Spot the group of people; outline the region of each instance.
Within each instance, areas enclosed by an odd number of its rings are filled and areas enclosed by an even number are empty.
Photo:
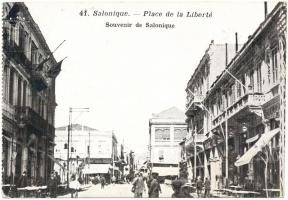
[[[192,197],[190,193],[191,191],[190,187],[191,188],[194,188],[189,184],[184,182],[186,181],[182,180],[175,180],[173,181],[172,182],[172,188],[174,192],[172,195],[172,198],[190,198]],[[204,184],[202,179],[200,176],[196,179],[198,180],[192,180],[195,184],[197,195],[198,197],[202,197],[202,191],[204,187],[204,198],[206,197],[210,197],[211,183],[210,181],[206,176]]]
[[[47,183],[47,187],[48,195],[52,198],[56,198],[56,197],[59,192],[58,186],[60,185],[60,177],[58,173],[53,171],[51,174]],[[18,188],[24,188],[28,186],[38,186],[43,185],[43,181],[37,181],[35,182],[32,178],[32,180],[27,176],[27,172],[25,171],[24,171],[17,181],[16,186]],[[22,195],[26,196],[25,192],[23,192]]]
[[[200,175],[196,181],[196,186],[197,196],[200,197],[202,196],[202,191],[204,186],[204,198],[206,197],[210,197],[211,183],[209,179],[207,178],[209,177],[206,177],[204,183],[203,182],[202,177],[201,179]]]
[[[145,182],[146,182],[148,190],[148,197],[151,198],[157,198],[159,197],[159,193],[161,193],[161,188],[158,179],[158,174],[154,173],[152,175],[150,174],[147,178],[142,176],[144,175],[140,172],[139,174],[135,174],[135,177],[132,183],[132,187],[131,191],[134,193],[134,197],[138,198],[142,198],[144,193],[146,192]]]
[[[47,188],[49,193],[49,196],[52,198],[56,198],[58,193],[59,193],[59,186],[61,182],[61,179],[57,172],[53,172],[55,171],[52,172],[47,184]]]

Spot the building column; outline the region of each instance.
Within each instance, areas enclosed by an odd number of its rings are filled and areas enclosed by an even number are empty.
[[[203,162],[204,166],[204,175],[205,179],[207,176],[210,180],[209,170],[208,169],[208,164],[207,157],[205,151],[204,152],[204,164]]]
[[[9,140],[8,145],[8,149],[5,151],[8,151],[7,158],[5,158],[7,161],[7,176],[11,176],[11,164],[13,167],[13,150],[12,141],[10,142]]]
[[[27,146],[23,146],[22,149],[22,153],[21,168],[21,172],[22,174],[25,170],[27,172],[28,157],[28,148]]]

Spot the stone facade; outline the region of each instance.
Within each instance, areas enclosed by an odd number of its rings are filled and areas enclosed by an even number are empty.
[[[3,53],[2,68],[3,74],[2,85],[3,89],[2,108],[2,150],[3,183],[16,183],[22,172],[26,171],[31,182],[35,181],[46,182],[53,167],[53,161],[49,157],[53,157],[54,139],[54,115],[56,105],[55,98],[55,80],[57,75],[53,77],[48,77],[47,72],[58,64],[52,55],[48,61],[39,68],[39,64],[52,53],[51,52],[39,28],[33,19],[24,3],[14,3],[3,3]]]

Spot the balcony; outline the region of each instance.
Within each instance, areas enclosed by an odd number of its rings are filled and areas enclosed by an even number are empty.
[[[263,113],[262,106],[265,102],[265,95],[258,93],[254,93],[252,94],[247,94],[245,95],[237,101],[231,106],[227,108],[227,112],[223,111],[220,115],[216,116],[213,120],[213,128],[215,128],[225,121],[225,118],[229,119],[236,115],[237,113],[237,118],[245,118],[249,113],[253,113],[261,117],[263,117]]]
[[[48,83],[44,76],[42,71],[37,71],[33,69],[31,72],[31,79],[33,87],[38,91],[42,91],[42,90],[47,88],[48,87]]]
[[[198,107],[194,104],[198,103],[202,103],[202,102],[204,99],[204,95],[190,95],[189,97],[188,95],[186,106],[186,113],[184,114],[188,115],[186,116],[193,115],[196,110],[197,112]]]
[[[37,113],[31,108],[29,107],[16,107],[16,113],[17,113],[16,117],[19,124],[23,124],[23,125],[32,127],[42,134],[46,134],[48,131],[49,135],[53,134],[54,135],[55,130],[53,126],[51,125],[45,120]]]
[[[8,58],[11,58],[15,60],[15,62],[21,65],[22,65],[25,70],[25,71],[29,72],[32,68],[32,64],[31,62],[26,56],[23,49],[20,47],[13,41],[12,42],[10,41],[5,40],[3,46],[3,50]]]

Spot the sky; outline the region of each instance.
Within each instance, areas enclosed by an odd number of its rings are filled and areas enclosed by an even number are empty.
[[[142,1],[134,2],[119,1],[71,2],[40,2],[30,1],[26,4],[32,16],[42,32],[50,49],[54,50],[63,40],[67,41],[53,54],[58,61],[68,56],[62,65],[62,70],[56,81],[56,100],[58,105],[56,109],[55,120],[55,127],[67,125],[69,107],[76,108],[89,107],[89,113],[72,113],[73,123],[81,123],[100,130],[114,130],[119,143],[123,143],[138,154],[148,151],[149,121],[153,113],[158,113],[173,106],[185,111],[186,97],[185,88],[191,76],[205,52],[211,40],[218,44],[235,42],[235,32],[238,32],[238,43],[245,43],[264,19],[264,3],[260,1],[238,1],[229,2],[225,1],[209,2],[168,1],[146,2]],[[143,11],[162,12],[164,16],[167,11],[176,13],[183,12],[185,16],[187,12],[212,12],[212,18],[143,17]],[[166,23],[175,24],[175,29],[145,28],[109,28],[105,27],[105,22],[114,23]],[[80,16],[80,11],[86,9],[89,13],[94,10],[103,11],[127,11],[130,16],[122,17]],[[268,1],[268,11],[269,13],[277,3]]]

